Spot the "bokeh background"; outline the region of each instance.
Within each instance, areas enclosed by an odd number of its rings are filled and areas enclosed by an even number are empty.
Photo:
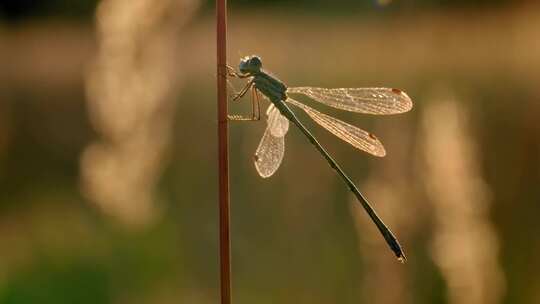
[[[230,1],[228,61],[235,66],[241,56],[259,53],[266,67],[291,86],[354,87],[387,86],[405,89],[416,104],[409,114],[379,117],[339,112],[311,102],[307,103],[379,135],[389,153],[382,160],[354,150],[299,114],[360,187],[400,239],[409,259],[405,265],[399,264],[349,192],[311,145],[292,127],[286,139],[287,151],[281,169],[267,181],[258,177],[251,160],[266,123],[233,123],[230,128],[231,160],[233,287],[234,303],[440,303],[463,304],[540,303],[540,220],[540,38],[540,7],[536,1],[437,1],[433,0],[355,1],[237,1]],[[213,2],[193,0],[46,0],[1,0],[0,13],[0,303],[217,303],[219,299],[217,204],[215,24]],[[249,113],[249,102],[231,104],[233,113]]]

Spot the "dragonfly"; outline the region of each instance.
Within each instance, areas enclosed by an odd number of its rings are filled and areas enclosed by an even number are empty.
[[[394,88],[336,88],[332,89],[313,87],[288,87],[280,80],[268,72],[262,69],[262,61],[259,56],[253,55],[241,59],[237,70],[227,65],[227,76],[247,79],[245,86],[233,96],[232,100],[238,100],[251,90],[252,113],[250,118],[234,115],[229,115],[229,120],[260,120],[260,94],[271,102],[266,112],[267,118],[267,126],[255,153],[254,160],[255,167],[259,175],[263,178],[267,178],[273,175],[279,167],[283,159],[285,148],[284,138],[288,131],[290,123],[294,124],[334,169],[362,206],[378,229],[388,245],[398,259],[403,263],[406,259],[404,252],[399,242],[387,225],[382,221],[366,198],[348,176],[315,137],[296,116],[289,105],[299,108],[305,112],[311,119],[334,135],[356,148],[378,157],[386,156],[386,152],[382,144],[375,135],[331,116],[320,112],[290,97],[289,95],[303,95],[327,106],[351,112],[380,115],[385,115],[403,113],[411,110],[413,105],[411,100],[405,92]]]

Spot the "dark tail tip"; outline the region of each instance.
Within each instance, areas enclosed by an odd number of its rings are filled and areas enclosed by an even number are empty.
[[[387,240],[390,247],[392,251],[393,251],[397,258],[401,263],[405,263],[406,261],[407,260],[403,250],[397,239],[392,235],[392,238],[388,239]]]

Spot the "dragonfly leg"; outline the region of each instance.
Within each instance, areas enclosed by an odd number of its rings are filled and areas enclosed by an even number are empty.
[[[228,119],[231,121],[256,121],[260,120],[260,110],[257,104],[257,108],[259,112],[258,116],[255,116],[255,100],[252,94],[251,98],[252,104],[252,112],[251,117],[244,117],[240,115],[228,115]],[[246,84],[246,85],[240,92],[234,95],[233,100],[234,101],[235,101],[244,96],[250,89],[254,92],[256,88],[253,88],[253,79]],[[258,100],[257,98],[257,102],[258,104]]]
[[[254,81],[252,80],[251,79],[241,91],[234,95],[233,96],[233,101],[235,101],[239,99],[244,96],[253,85]]]
[[[255,103],[254,94],[254,90],[252,87],[251,92],[251,97],[250,95],[251,103],[251,111],[252,109],[251,117],[254,121],[255,119]]]
[[[250,75],[238,73],[235,69],[228,65],[226,65],[227,73],[228,76],[233,77],[242,78],[246,78],[250,77]]]
[[[259,119],[255,119],[252,117],[244,117],[240,115],[228,115],[228,120],[231,121],[248,121],[252,122],[255,121],[259,121]]]
[[[225,78],[228,86],[231,91],[235,92],[235,94],[230,94],[229,97],[234,99],[237,94],[238,90],[236,88],[227,76],[232,76],[237,77],[231,73],[235,73],[231,66],[226,65],[222,65],[221,67],[225,67],[227,72],[225,73],[223,73],[223,69],[220,69],[219,71],[219,75],[227,77]]]
[[[256,88],[252,88],[253,93],[254,105],[256,104],[257,111],[257,115],[256,116],[254,112],[254,120],[255,120],[259,121],[261,116],[260,113],[260,104],[259,93],[257,89]]]

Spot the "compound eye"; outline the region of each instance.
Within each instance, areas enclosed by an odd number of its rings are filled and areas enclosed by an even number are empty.
[[[260,58],[256,56],[253,56],[250,60],[250,65],[257,68],[261,68],[262,67],[262,63]]]
[[[248,59],[246,58],[242,58],[240,61],[239,65],[239,69],[241,72],[245,72],[248,67]]]

